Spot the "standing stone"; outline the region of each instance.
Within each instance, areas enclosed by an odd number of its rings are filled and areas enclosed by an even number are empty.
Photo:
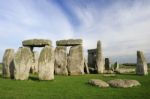
[[[55,50],[55,67],[54,65],[55,69],[54,67],[55,70],[55,74],[62,75],[68,75],[67,66],[67,48],[64,46],[57,46]]]
[[[118,70],[119,68],[119,64],[120,63],[116,62],[114,64],[114,70]]]
[[[14,54],[14,49],[6,49],[3,57],[3,61],[2,72],[2,76],[4,77],[8,77],[9,79],[9,77],[13,78],[14,76],[14,66],[13,62]]]
[[[42,80],[53,80],[54,78],[54,51],[52,47],[51,46],[47,46],[43,48],[40,54],[38,66],[39,66],[39,79]]]
[[[19,48],[15,55],[14,59],[14,63],[15,71],[14,70],[15,75],[15,79],[18,80],[27,80],[29,76],[29,72],[32,64],[33,56],[32,58],[32,53],[30,49],[31,48],[26,47],[23,47]]]
[[[97,71],[99,73],[103,73],[104,69],[104,63],[102,53],[101,42],[99,40],[97,43],[97,53],[96,57]]]
[[[137,51],[137,61],[136,74],[141,75],[147,75],[148,73],[147,64],[146,60],[142,51]]]
[[[34,51],[33,54],[33,61],[30,71],[31,73],[36,74],[38,73],[38,65],[39,53],[36,51]]]
[[[87,61],[84,57],[84,72],[88,74],[90,73],[89,70],[87,62]]]
[[[111,68],[111,66],[109,58],[105,58],[105,70],[110,70]]]
[[[77,45],[79,46],[74,46],[70,48],[70,50],[68,58],[68,65],[67,68],[68,66],[68,71],[70,75],[77,75],[84,74],[84,62],[83,49],[82,45]]]

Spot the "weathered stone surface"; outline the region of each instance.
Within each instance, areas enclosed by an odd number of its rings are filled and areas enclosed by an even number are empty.
[[[136,74],[141,75],[147,75],[148,73],[147,64],[146,60],[142,51],[137,51],[137,63],[136,70]]]
[[[121,68],[119,69],[114,71],[119,74],[127,73],[131,73],[135,72],[135,69],[130,68],[126,69],[128,68]]]
[[[39,79],[42,80],[53,80],[54,78],[54,51],[52,47],[48,46],[47,46],[43,48],[40,54],[39,59],[39,64],[38,62],[39,68]]]
[[[90,73],[89,70],[87,63],[87,61],[84,57],[84,72],[88,74]]]
[[[33,62],[31,67],[30,70],[31,73],[36,74],[38,73],[38,65],[39,53],[36,51],[34,51],[33,54]]]
[[[115,72],[111,70],[104,70],[103,73],[108,74],[113,74]]]
[[[119,68],[119,64],[120,63],[116,62],[114,64],[114,70],[118,70]]]
[[[55,50],[55,67],[54,65],[55,69],[55,74],[62,75],[68,75],[67,64],[67,48],[63,46],[57,46]]]
[[[29,76],[29,72],[32,64],[32,60],[33,58],[32,53],[30,49],[31,48],[23,47],[21,48],[19,48],[14,57],[14,62],[15,72],[14,70],[15,75],[15,79],[18,80],[27,80]]]
[[[14,76],[14,66],[13,62],[14,54],[14,49],[6,49],[3,57],[3,61],[2,64],[3,62],[2,71],[2,76],[4,77],[8,77],[9,79],[9,77],[13,78]]]
[[[105,70],[110,70],[111,68],[111,66],[109,58],[105,58]]]
[[[68,65],[67,68],[68,66],[68,71],[70,75],[75,75],[84,74],[84,62],[83,47],[80,45],[76,46],[74,46],[70,48],[69,56],[68,57]]]
[[[53,45],[51,44],[53,43],[49,40],[43,39],[30,39],[28,40],[24,40],[22,43],[23,46],[38,47],[43,47],[48,45],[49,46]]]
[[[82,45],[82,39],[70,39],[66,40],[62,40],[56,41],[56,45],[59,46],[71,46]]]
[[[97,69],[96,64],[96,55],[97,49],[92,49],[88,50],[88,66],[92,68]]]
[[[112,87],[126,88],[133,87],[141,85],[137,80],[128,80],[118,79],[114,79],[116,80],[112,80],[108,81],[108,84]]]
[[[103,74],[104,77],[112,77],[116,76],[116,74]]]
[[[96,57],[97,71],[99,73],[103,73],[104,69],[104,62],[102,54],[101,42],[99,40],[97,43],[97,53]]]
[[[89,79],[89,84],[99,87],[105,88],[110,86],[109,85],[109,84],[104,81],[97,79],[91,79],[90,81]]]

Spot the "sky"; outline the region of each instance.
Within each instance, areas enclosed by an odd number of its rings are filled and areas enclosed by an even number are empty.
[[[56,45],[56,41],[58,40],[74,38],[74,39],[79,38],[83,39],[84,53],[87,57],[87,50],[96,48],[97,42],[99,39],[102,43],[103,53],[104,57],[109,57],[112,61],[112,62],[116,61],[123,62],[136,62],[136,51],[139,50],[143,51],[145,55],[148,62],[150,62],[150,0],[0,0],[0,60],[2,60],[5,49],[12,48],[16,50],[21,46],[23,40],[37,38],[48,39],[52,40],[54,48]]]

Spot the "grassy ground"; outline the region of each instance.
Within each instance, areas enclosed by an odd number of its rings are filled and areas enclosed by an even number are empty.
[[[9,79],[5,79],[1,77],[0,78],[0,99],[10,98],[11,99],[150,99],[150,76],[138,76],[134,74],[119,74],[114,77],[105,77],[99,74],[88,74],[90,75],[76,76],[55,76],[55,80],[53,81],[39,81],[36,75],[32,76],[30,76],[29,80],[25,81],[18,81]],[[137,87],[131,88],[121,89],[123,88],[99,88],[92,86],[87,83],[89,79],[93,79],[91,78],[100,79],[107,81],[113,79],[119,78],[128,79],[135,79],[139,81],[142,85]]]

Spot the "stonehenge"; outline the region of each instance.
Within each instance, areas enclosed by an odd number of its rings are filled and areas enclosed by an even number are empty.
[[[76,39],[60,40],[56,41],[56,45],[55,49],[52,45],[52,41],[51,40],[43,39],[28,39],[30,40],[26,40],[22,41],[22,47],[19,48],[16,52],[12,49],[6,49],[3,58],[2,77],[11,78],[13,78],[17,80],[26,80],[30,77],[30,73],[39,75],[38,76],[39,80],[54,80],[54,75],[62,75],[66,76],[71,75],[80,75],[92,73],[103,74],[111,73],[115,73],[114,71],[120,70],[119,69],[119,64],[117,61],[114,65],[112,70],[109,57],[104,59],[106,60],[104,60],[101,42],[97,40],[97,48],[88,50],[88,55],[87,59],[85,58],[83,50],[83,43],[82,39]],[[137,51],[137,59],[136,74],[139,75],[147,75],[148,73],[148,69],[146,60],[142,51]],[[42,47],[42,50],[39,52],[34,49],[36,47]]]
[[[147,75],[148,74],[148,70],[147,67],[148,69],[147,65],[146,58],[145,60],[144,53],[141,51],[137,51],[137,60],[136,73],[138,75]]]

